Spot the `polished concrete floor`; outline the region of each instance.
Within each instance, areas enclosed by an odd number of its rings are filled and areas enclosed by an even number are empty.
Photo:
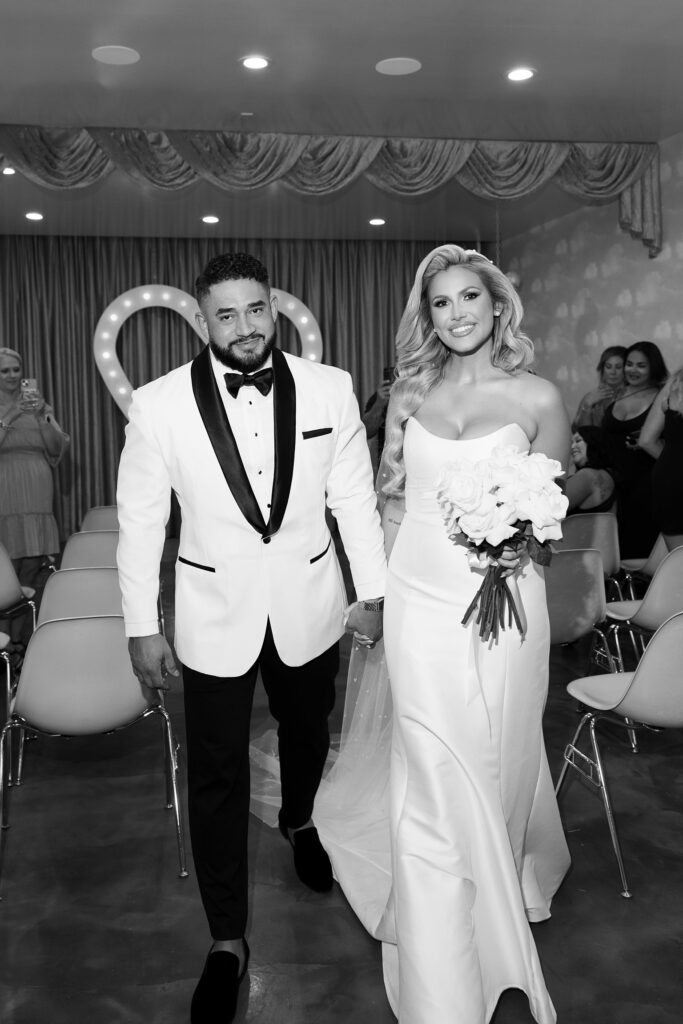
[[[173,823],[165,807],[159,727],[148,721],[112,737],[72,740],[40,739],[27,745],[24,786],[13,791],[0,903],[0,1022],[13,1024],[187,1024],[189,1001],[209,944],[194,877],[178,879]],[[562,1024],[679,1024],[683,1010],[683,733],[645,734],[635,757],[620,736],[607,736],[603,748],[634,898],[623,900],[600,799],[579,780],[568,785],[561,803],[574,865],[555,901],[551,920],[533,928],[547,982]],[[240,997],[237,1021],[264,1024],[386,1024],[394,1021],[383,994],[379,946],[363,931],[336,885],[330,895],[316,895],[303,888],[296,878],[288,848],[278,832],[252,819],[250,844],[252,868],[251,967]],[[576,705],[566,695],[565,684],[586,670],[587,649],[581,645],[552,650],[551,687],[545,723],[550,765],[556,777],[563,748],[577,720]],[[493,1024],[532,1024],[525,997],[514,991],[502,995]],[[167,701],[180,739],[183,734],[182,697],[179,684]],[[268,725],[265,699],[259,687],[254,716],[255,733]],[[333,731],[339,728],[346,666],[342,665]]]

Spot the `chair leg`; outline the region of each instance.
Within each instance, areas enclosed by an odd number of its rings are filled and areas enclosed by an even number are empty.
[[[615,659],[617,669],[615,670],[622,672],[624,671],[624,664],[620,641],[619,630],[619,626],[615,624],[610,627],[610,632],[613,638],[616,652]]]
[[[631,893],[629,889],[613,812],[603,765],[596,734],[596,719],[591,716],[590,729],[591,740],[596,766],[598,771],[601,792],[609,829],[621,879],[622,889],[621,895],[625,898],[631,898]]]
[[[617,662],[610,648],[608,637],[601,627],[595,626],[593,629],[593,641],[591,653],[590,662],[601,668],[605,668],[610,672],[618,671]]]
[[[627,733],[631,745],[632,751],[636,755],[639,751],[638,742],[636,730],[633,728],[628,728]],[[625,721],[628,726],[635,724],[632,718],[625,717]]]
[[[14,725],[8,720],[0,734],[0,880],[2,876],[6,844],[6,832],[9,827],[9,814],[7,785],[8,763],[10,752],[9,738]]]
[[[624,578],[624,582],[627,588],[628,595],[628,599],[633,601],[637,600],[635,591],[634,582],[633,576],[629,573],[625,573]]]
[[[558,797],[566,777],[568,769],[571,763],[567,753],[571,748],[574,748],[585,725],[592,717],[593,712],[584,713],[574,734],[570,744],[565,748],[563,766],[561,770],[555,790],[556,797]]]
[[[23,771],[24,753],[26,736],[24,728],[19,728],[19,745],[17,759],[17,764],[16,777],[14,783],[15,786],[21,786],[23,779]]]
[[[0,734],[0,845],[3,840],[2,834],[8,827],[7,789],[8,773],[10,757],[10,752],[9,741],[11,730],[11,724],[7,723]],[[0,855],[0,868],[2,859]]]
[[[165,725],[165,755],[167,762],[168,770],[167,781],[170,777],[172,796],[172,804],[174,811],[179,863],[179,877],[183,878],[188,877],[180,802],[177,781],[178,765],[174,738],[169,714],[163,706],[159,704],[159,712],[163,717]]]

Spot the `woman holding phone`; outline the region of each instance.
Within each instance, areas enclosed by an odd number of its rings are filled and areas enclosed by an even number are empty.
[[[59,462],[69,443],[69,438],[56,421],[52,410],[38,390],[36,381],[24,378],[22,355],[10,348],[0,347],[0,540],[10,555],[22,585],[34,586],[44,557],[59,551],[59,535],[53,512],[53,469]]]

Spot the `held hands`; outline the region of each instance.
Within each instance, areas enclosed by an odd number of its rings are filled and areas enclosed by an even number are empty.
[[[152,689],[170,690],[170,685],[166,678],[168,674],[176,677],[180,674],[171,649],[163,634],[153,634],[152,635],[129,638],[128,648],[134,673],[142,684]]]
[[[346,632],[353,633],[354,637],[358,643],[369,648],[373,648],[378,640],[382,637],[382,621],[383,615],[382,611],[375,611],[363,610],[362,603],[358,602],[350,606],[348,617],[346,623]]]

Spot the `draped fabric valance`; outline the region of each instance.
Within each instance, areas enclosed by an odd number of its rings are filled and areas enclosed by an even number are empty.
[[[619,201],[619,225],[646,246],[651,257],[657,255],[662,246],[659,150],[656,143],[597,143],[485,141],[194,131],[154,131],[119,128],[63,129],[8,125],[0,127],[0,155],[36,184],[53,189],[80,189],[94,184],[117,168],[139,182],[165,190],[179,190],[204,179],[219,188],[236,191],[261,188],[276,181],[303,195],[324,195],[346,188],[362,175],[380,190],[397,195],[416,197],[454,181],[476,196],[491,200],[513,200],[530,194],[550,182],[586,202]]]

